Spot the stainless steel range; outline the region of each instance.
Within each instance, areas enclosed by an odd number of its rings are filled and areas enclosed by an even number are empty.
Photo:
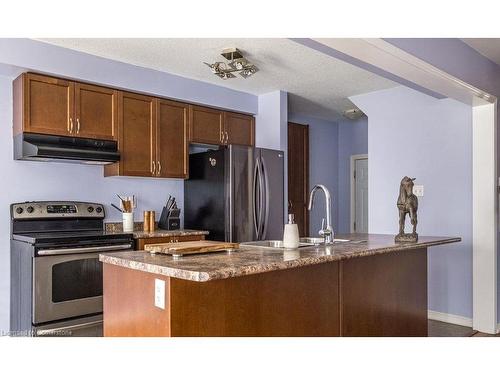
[[[11,204],[11,224],[12,228],[11,251],[11,334],[17,335],[90,336],[102,336],[102,266],[98,259],[98,253],[133,249],[133,239],[131,234],[114,234],[103,231],[105,211],[101,204],[81,202],[26,202]]]

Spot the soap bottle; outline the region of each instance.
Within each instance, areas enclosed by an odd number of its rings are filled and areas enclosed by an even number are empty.
[[[289,213],[288,218],[288,222],[285,226],[284,230],[283,245],[286,248],[298,248],[299,246],[299,236],[297,223],[296,225],[294,221],[294,215]]]

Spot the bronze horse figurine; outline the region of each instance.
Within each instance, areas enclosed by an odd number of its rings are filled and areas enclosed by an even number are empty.
[[[418,220],[417,222],[418,198],[413,194],[414,178],[410,178],[406,176],[401,181],[399,195],[397,202],[397,206],[399,211],[399,233],[396,237],[396,240],[405,241],[415,241],[419,238],[416,229]],[[405,221],[407,213],[409,215],[413,229],[411,234],[404,234]]]

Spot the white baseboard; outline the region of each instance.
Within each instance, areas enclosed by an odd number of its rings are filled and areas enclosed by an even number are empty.
[[[445,313],[429,310],[428,311],[428,319],[430,319],[448,323],[459,325],[461,326],[472,327],[472,319],[470,318],[464,317],[462,316]],[[498,327],[500,330],[500,325],[499,323]]]

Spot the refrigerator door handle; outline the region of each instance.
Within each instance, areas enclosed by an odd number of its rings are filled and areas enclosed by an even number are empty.
[[[265,216],[264,218],[265,210],[265,191],[264,174],[262,160],[259,156],[258,160],[259,166],[259,240],[262,240],[264,237],[264,224]]]
[[[258,174],[259,180],[259,220],[257,226],[258,229],[257,234],[257,239],[261,240],[263,239],[264,225],[264,196],[265,192],[264,191],[265,188],[264,183],[264,172],[262,168],[262,162],[261,157],[257,158],[258,169],[259,175]]]
[[[253,216],[253,220],[256,237],[257,241],[259,239],[260,217],[260,202],[258,207],[257,202],[257,184],[259,176],[259,163],[257,158],[255,162],[253,181],[252,185],[253,191],[252,198]]]
[[[263,214],[262,233],[262,238],[260,239],[265,239],[267,235],[268,224],[269,220],[269,181],[268,177],[267,168],[264,160],[261,156],[262,179],[263,190],[263,198],[262,202],[264,215]]]

